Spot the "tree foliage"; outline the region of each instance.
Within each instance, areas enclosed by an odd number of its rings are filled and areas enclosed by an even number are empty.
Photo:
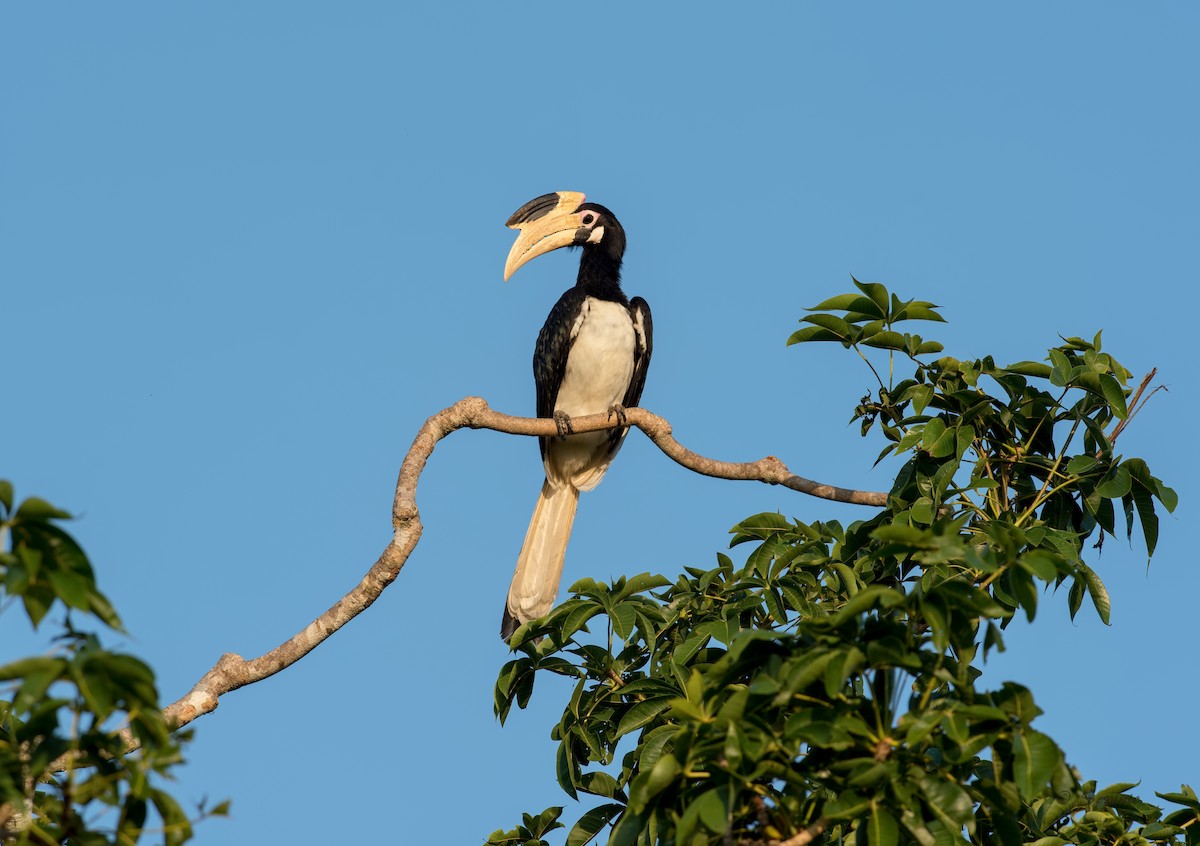
[[[181,758],[182,747],[191,737],[186,732],[173,735],[161,712],[153,671],[135,656],[105,648],[98,635],[75,627],[81,617],[123,634],[120,617],[96,584],[92,566],[78,543],[57,524],[71,515],[34,496],[15,507],[12,483],[0,480],[0,612],[8,612],[18,602],[35,630],[49,620],[57,620],[52,648],[45,654],[24,658],[0,667],[0,841],[24,844],[136,844],[149,834],[168,846],[185,843],[192,836],[192,823],[176,799],[160,785]],[[122,729],[141,746],[138,752],[127,755]],[[224,814],[222,804],[199,814]]]
[[[863,357],[879,384],[854,410],[863,433],[887,439],[879,456],[903,459],[883,510],[855,523],[807,522],[772,513],[753,515],[734,526],[732,546],[748,552],[740,563],[721,553],[713,569],[693,568],[674,578],[645,574],[607,584],[584,578],[549,616],[524,626],[511,641],[517,656],[502,668],[494,693],[500,720],[528,703],[539,673],[550,672],[577,680],[552,737],[557,740],[556,778],[567,795],[600,797],[567,832],[567,846],[587,844],[803,844],[817,838],[868,846],[979,844],[1198,844],[1200,803],[1190,787],[1158,796],[1173,808],[1143,801],[1123,783],[1100,789],[1071,768],[1057,743],[1033,725],[1040,712],[1030,690],[1011,682],[989,687],[980,668],[990,651],[1003,649],[1003,630],[1019,615],[1033,622],[1045,590],[1065,588],[1072,617],[1087,600],[1107,624],[1111,605],[1107,590],[1088,558],[1105,537],[1139,530],[1150,555],[1158,538],[1157,508],[1173,509],[1177,498],[1140,459],[1117,454],[1115,436],[1138,408],[1129,372],[1094,339],[1066,338],[1042,360],[998,366],[991,357],[966,361],[943,355],[941,345],[897,328],[907,321],[943,321],[931,303],[901,300],[881,285],[855,282],[856,290],[813,307],[788,343],[836,342]],[[540,844],[559,823],[562,808],[551,808],[489,838],[488,844]],[[907,363],[912,375],[895,382],[897,363]],[[870,357],[886,353],[887,377]]]

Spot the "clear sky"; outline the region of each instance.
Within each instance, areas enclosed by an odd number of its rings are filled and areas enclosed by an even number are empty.
[[[1141,782],[1144,794],[1197,782],[1197,563],[1190,533],[1197,495],[1195,368],[1200,7],[1192,3],[842,4],[628,4],[307,2],[62,4],[9,2],[0,7],[0,315],[5,387],[0,405],[0,475],[83,516],[73,527],[132,633],[125,645],[155,666],[166,701],[183,694],[226,650],[256,656],[290,636],[354,585],[388,541],[395,472],[426,416],[472,393],[509,413],[532,413],[531,347],[547,311],[574,276],[577,257],[564,250],[537,260],[502,284],[508,215],[535,194],[581,190],[619,215],[629,235],[624,287],[653,306],[656,350],[643,400],[695,451],[736,461],[777,454],[797,473],[843,486],[886,490],[893,464],[871,469],[880,441],[863,442],[847,420],[872,378],[852,354],[818,345],[784,348],[803,307],[850,288],[850,274],[941,305],[951,324],[924,332],[960,358],[1040,359],[1060,335],[1104,333],[1105,347],[1140,376],[1156,365],[1166,386],[1120,441],[1181,495],[1150,568],[1137,546],[1112,541],[1090,559],[1115,597],[1111,628],[1086,609],[1068,623],[1065,592],[1045,601],[1034,628],[1016,620],[988,677],[1027,683],[1047,713],[1039,721],[1088,777]],[[463,431],[438,448],[419,489],[425,536],[397,581],[367,613],[286,673],[228,696],[201,722],[177,789],[184,799],[232,797],[233,819],[203,824],[197,844],[473,842],[550,804],[572,804],[554,785],[551,728],[566,689],[548,685],[501,730],[492,715],[492,683],[508,652],[497,636],[503,597],[543,474],[533,440]],[[604,484],[582,499],[565,580],[712,564],[738,519],[768,509],[810,521],[866,514],[767,486],[701,479],[672,464],[635,431]],[[35,648],[9,611],[0,618],[0,661]]]

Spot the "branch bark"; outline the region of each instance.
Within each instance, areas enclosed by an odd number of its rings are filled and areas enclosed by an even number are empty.
[[[778,846],[806,846],[827,829],[829,821],[826,817],[821,817],[811,825],[802,830],[792,837],[779,843]]]
[[[248,660],[234,653],[224,654],[187,694],[164,709],[166,720],[177,729],[216,709],[223,694],[267,678],[297,662],[369,606],[394,581],[420,539],[422,527],[416,502],[416,489],[421,474],[437,443],[460,428],[488,429],[504,433],[528,436],[554,436],[558,432],[554,419],[520,418],[493,411],[481,397],[467,397],[428,418],[417,434],[401,465],[392,509],[394,537],[357,586],[297,634],[263,656]],[[818,483],[791,473],[784,463],[774,456],[744,463],[718,461],[690,451],[673,438],[669,422],[642,408],[627,409],[626,423],[641,430],[662,452],[681,465],[702,475],[733,480],[749,480],[781,485],[805,494],[841,502],[878,506],[886,505],[886,493],[852,490]],[[580,433],[616,428],[621,425],[607,414],[572,418],[573,432]],[[122,733],[128,752],[139,746],[128,729]]]

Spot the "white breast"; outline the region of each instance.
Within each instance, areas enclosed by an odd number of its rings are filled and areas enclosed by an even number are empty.
[[[589,297],[585,300],[573,331],[574,341],[568,356],[564,377],[557,396],[554,410],[564,412],[572,417],[605,412],[615,403],[622,403],[632,375],[635,344],[634,330],[629,310],[623,305]]]
[[[618,304],[588,297],[572,330],[574,340],[566,362],[565,374],[556,399],[555,410],[573,417],[606,412],[614,404],[622,404],[632,376],[636,340],[631,316],[627,308]],[[555,486],[565,481],[582,491],[592,490],[603,477],[615,451],[609,442],[610,432],[602,431],[569,436],[564,440],[552,439],[546,446],[545,466],[548,481]]]

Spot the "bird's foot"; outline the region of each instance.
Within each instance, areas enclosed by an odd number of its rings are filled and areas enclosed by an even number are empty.
[[[555,411],[554,416],[558,432],[558,439],[563,440],[569,435],[574,433],[570,418],[565,412],[559,411]]]
[[[615,415],[619,424],[624,427],[627,423],[626,409],[620,403],[613,403],[608,410],[608,418],[611,419]]]

